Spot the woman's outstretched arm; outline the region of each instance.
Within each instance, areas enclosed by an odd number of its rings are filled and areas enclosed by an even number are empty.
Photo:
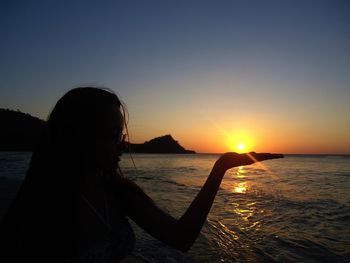
[[[127,196],[127,210],[128,216],[147,232],[156,238],[167,244],[172,246],[182,251],[187,251],[192,245],[199,234],[202,227],[210,210],[224,175],[227,170],[234,167],[251,164],[258,161],[284,157],[280,155],[262,153],[264,154],[250,153],[246,154],[226,153],[219,158],[215,163],[206,181],[200,191],[181,218],[177,220],[156,206],[154,202],[145,194],[131,191]]]

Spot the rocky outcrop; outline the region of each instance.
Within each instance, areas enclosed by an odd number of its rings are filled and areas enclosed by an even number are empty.
[[[45,126],[45,121],[27,114],[23,113],[19,111],[15,111],[7,109],[0,109],[0,151],[33,151],[44,126]]]
[[[138,153],[195,153],[195,151],[189,150],[187,150],[178,143],[178,141],[174,140],[172,136],[170,135],[164,135],[166,136],[161,136],[141,144],[135,144],[131,143],[130,148],[131,152]]]

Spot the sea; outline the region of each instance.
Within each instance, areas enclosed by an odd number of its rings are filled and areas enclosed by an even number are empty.
[[[266,161],[247,166],[238,167],[227,171],[210,212],[199,236],[193,246],[187,253],[183,253],[160,242],[145,232],[130,220],[136,235],[136,246],[132,255],[143,262],[165,262],[169,263],[200,262],[350,262],[350,155],[285,155],[285,158]],[[138,184],[155,202],[160,208],[176,218],[180,218],[200,190],[210,172],[213,165],[220,155],[208,154],[133,154],[134,164],[127,153],[121,160],[122,170],[126,176]],[[9,181],[23,181],[32,153],[0,152],[0,185],[5,185]]]

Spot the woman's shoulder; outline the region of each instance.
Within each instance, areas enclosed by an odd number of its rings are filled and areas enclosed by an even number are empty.
[[[116,173],[115,176],[112,176],[109,181],[106,185],[109,193],[118,199],[123,201],[126,205],[129,201],[141,198],[151,201],[153,200],[144,192],[142,188],[133,181],[128,178],[120,173]]]

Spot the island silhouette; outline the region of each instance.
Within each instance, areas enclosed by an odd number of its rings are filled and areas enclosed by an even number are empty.
[[[45,121],[36,117],[34,117],[27,113],[23,113],[18,110],[16,111],[8,109],[0,109],[0,122],[1,126],[0,133],[0,151],[34,151],[37,141],[45,126]],[[195,153],[195,151],[186,149],[182,146],[169,134],[149,140],[143,143],[134,143],[126,142],[126,147],[125,152],[142,153]]]
[[[33,151],[36,145],[36,143],[42,131],[45,126],[45,121],[26,113],[22,113],[22,112],[18,110],[16,111],[8,109],[0,109],[0,151]]]
[[[187,150],[182,146],[169,134],[168,135],[160,136],[145,142],[141,144],[139,144],[129,143],[130,151],[134,153],[182,153],[191,154],[196,153],[195,151],[191,150]]]

